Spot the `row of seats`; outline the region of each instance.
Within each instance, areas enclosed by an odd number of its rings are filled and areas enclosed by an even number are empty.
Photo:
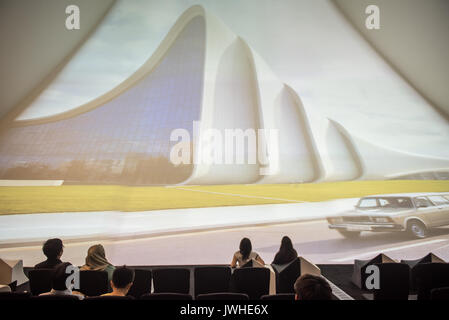
[[[231,267],[212,266],[210,267],[198,267],[194,269],[194,296],[196,297],[202,294],[231,292],[245,294],[251,299],[260,299],[262,295],[269,295],[270,275],[270,270],[266,268],[245,268],[237,269],[231,274]],[[153,283],[154,293],[168,293],[189,294],[190,290],[190,270],[183,268],[160,268],[152,270],[135,269],[135,276],[133,285],[129,291],[128,295],[138,299],[142,296],[151,292],[152,285]],[[80,271],[80,288],[76,290],[87,296],[99,296],[108,292],[108,277],[106,272],[102,271]],[[30,289],[33,296],[36,296],[40,294],[51,290],[52,269],[36,269],[29,271]],[[293,283],[299,275],[290,279],[283,278],[281,281],[290,281],[291,293],[294,293]],[[284,283],[283,287],[287,287]]]
[[[444,298],[449,299],[449,264],[445,263],[424,263],[416,265],[412,269],[407,263],[396,263],[389,262],[385,263],[373,263],[379,269],[379,288],[371,290],[373,295],[373,300],[408,300],[412,294],[416,294],[417,300],[442,299]],[[373,283],[373,278],[369,279],[370,275],[366,271],[369,264],[358,269],[356,263],[355,268],[355,276],[360,275],[362,287],[361,288],[367,290],[366,281]]]
[[[28,300],[28,299],[41,301],[50,300],[59,300],[76,301],[80,300],[76,296],[64,295],[55,295],[33,296],[30,293],[0,292],[0,300]],[[248,294],[223,292],[221,293],[199,294],[195,299],[199,301],[214,300],[224,300],[245,301],[249,300]],[[152,294],[145,294],[140,297],[139,300],[179,300],[190,301],[194,299],[190,294],[172,293],[154,293]],[[275,295],[263,295],[260,299],[265,301],[272,300],[295,300],[295,294],[277,294]],[[88,297],[84,300],[90,301],[108,300],[134,300],[135,298],[131,296],[122,297],[118,296],[97,296],[93,297]]]

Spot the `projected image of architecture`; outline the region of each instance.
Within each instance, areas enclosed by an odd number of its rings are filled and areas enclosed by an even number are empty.
[[[17,123],[0,136],[0,161],[3,179],[62,179],[75,182],[130,183],[142,184],[149,183],[175,183],[184,180],[190,175],[191,166],[172,166],[168,160],[170,147],[169,135],[174,128],[185,128],[191,131],[192,121],[199,119],[203,81],[205,35],[204,19],[198,16],[190,21],[178,35],[171,48],[151,72],[123,93],[100,106],[87,110],[76,110],[79,114],[60,115],[25,124]]]
[[[187,10],[177,21],[149,60],[128,79],[102,96],[74,109],[57,114],[33,119],[17,119],[0,131],[0,180],[62,180],[66,183],[86,183],[143,185],[156,184],[293,183],[363,179],[390,179],[406,176],[449,171],[449,160],[384,148],[381,141],[365,141],[333,119],[323,117],[319,119],[319,130],[313,130],[310,123],[310,114],[305,110],[298,93],[279,79],[265,62],[245,41],[225,26],[222,22],[198,5]],[[276,159],[278,165],[270,175],[260,175],[260,168],[272,164],[189,164],[173,165],[169,160],[170,150],[176,142],[170,141],[170,133],[177,128],[185,129],[193,136],[193,121],[201,121],[201,129],[275,129],[279,131]],[[202,151],[194,147],[194,155]]]

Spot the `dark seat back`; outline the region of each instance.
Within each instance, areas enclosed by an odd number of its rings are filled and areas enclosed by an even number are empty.
[[[200,294],[198,295],[196,300],[202,301],[207,300],[249,300],[249,298],[247,294],[239,293],[221,292],[223,293],[216,293]]]
[[[276,293],[294,293],[294,284],[295,282],[301,274],[301,263],[299,257],[289,263],[286,267],[281,270],[280,272],[276,272]],[[277,271],[276,268],[273,270]]]
[[[261,295],[266,295],[269,293],[270,273],[269,269],[265,268],[245,268],[241,269],[236,269],[232,275],[231,280],[233,283],[233,291],[239,293],[244,293],[248,295],[250,300],[255,300],[260,299]]]
[[[34,296],[30,299],[34,300],[38,300],[43,301],[48,300],[55,301],[53,300],[64,301],[77,301],[81,300],[76,296],[72,295],[46,295],[42,296]]]
[[[89,297],[85,299],[88,301],[117,301],[130,300],[134,300],[134,297],[130,296],[98,296],[96,297]]]
[[[407,264],[401,263],[385,263],[376,265],[379,269],[379,289],[374,289],[373,292],[374,296],[374,300],[408,300],[409,290],[410,268]]]
[[[153,275],[154,293],[177,293],[188,294],[190,289],[190,270],[182,268],[163,268],[159,269],[153,269]]]
[[[195,296],[198,296],[199,294],[216,293],[229,292],[229,284],[231,275],[231,271],[230,267],[217,267],[199,267],[195,268],[194,273],[194,282]]]
[[[151,270],[137,269],[134,270],[135,274],[133,284],[130,289],[127,295],[135,298],[139,298],[141,295],[146,294],[151,292],[151,288],[152,274]]]
[[[31,296],[31,294],[27,292],[0,292],[0,301],[7,301],[24,300],[28,300]]]
[[[444,300],[449,301],[449,287],[443,287],[441,288],[432,289],[431,291],[431,300]]]
[[[108,273],[105,271],[89,271],[83,270],[85,271],[80,271],[80,288],[78,291],[82,293],[87,296],[99,296],[108,292]]]
[[[146,294],[141,296],[139,300],[184,300],[188,301],[193,300],[192,296],[190,294],[172,293],[155,293],[151,294]]]
[[[277,300],[295,300],[295,294],[285,293],[279,293],[281,294],[269,295],[263,295],[261,298],[261,300],[266,300],[270,301]]]
[[[36,296],[42,293],[49,292],[52,288],[52,278],[54,273],[54,269],[34,269],[29,271],[28,275],[29,279],[30,290],[32,295]]]
[[[416,265],[412,270],[412,280],[416,283],[418,295],[418,300],[429,300],[431,297],[431,290],[436,288],[449,287],[449,263],[425,263]]]

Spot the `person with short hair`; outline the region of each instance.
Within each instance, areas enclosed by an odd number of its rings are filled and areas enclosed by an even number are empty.
[[[328,282],[322,277],[309,274],[304,274],[297,279],[294,285],[295,293],[295,300],[332,300],[332,290]]]
[[[112,277],[111,284],[112,292],[101,295],[103,296],[126,296],[129,290],[133,284],[135,274],[133,270],[124,266],[123,267],[119,267],[114,270]]]
[[[299,257],[298,256],[297,252],[293,247],[293,245],[291,240],[288,236],[284,236],[282,239],[280,248],[278,252],[277,252],[273,261],[272,264],[282,265],[290,263],[290,262]]]
[[[261,257],[256,252],[252,251],[252,245],[250,239],[246,238],[243,238],[240,243],[239,247],[239,251],[235,252],[231,263],[231,267],[233,268],[242,266],[249,262],[249,261],[253,259],[262,265],[266,264],[265,263]]]
[[[60,259],[63,253],[63,248],[64,248],[62,240],[57,238],[49,239],[44,243],[42,250],[44,254],[48,259],[35,265],[34,269],[52,269],[63,262]]]
[[[72,264],[68,262],[64,262],[66,263],[62,263],[55,267],[55,271],[52,277],[52,288],[50,292],[40,294],[40,296],[53,295],[70,295],[75,296],[81,300],[85,298],[81,293],[72,290],[74,285],[73,282],[69,284],[67,283],[67,279],[74,273],[69,269],[73,268]]]
[[[85,260],[85,264],[79,269],[82,271],[106,271],[108,274],[108,280],[111,281],[112,277],[115,267],[106,259],[104,247],[100,244],[91,246],[88,250],[88,254]]]

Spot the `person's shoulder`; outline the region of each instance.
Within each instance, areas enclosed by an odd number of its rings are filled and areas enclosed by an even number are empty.
[[[116,267],[110,264],[105,268],[105,271],[113,271],[117,268]]]

